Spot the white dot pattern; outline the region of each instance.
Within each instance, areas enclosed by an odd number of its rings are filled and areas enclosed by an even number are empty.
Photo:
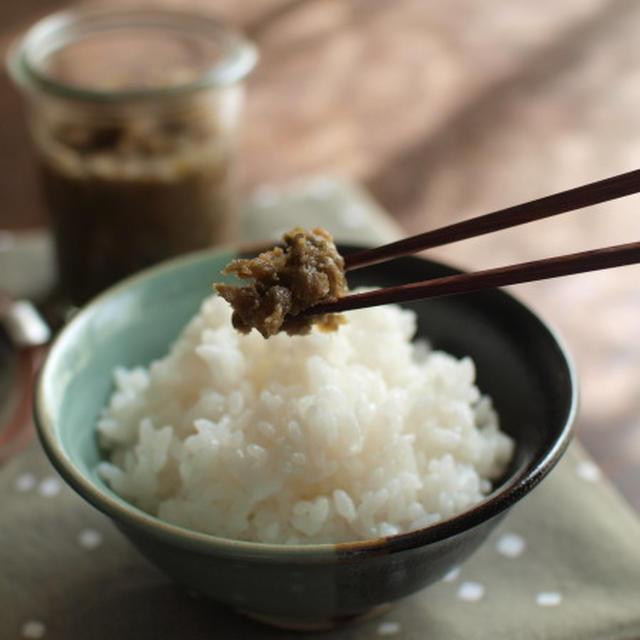
[[[582,460],[584,461],[580,461],[576,467],[576,473],[578,477],[588,482],[595,482],[599,480],[601,476],[601,472],[598,466],[592,462],[587,460]]]
[[[457,594],[460,599],[464,601],[473,602],[480,601],[483,597],[485,592],[485,588],[482,584],[474,582],[463,582],[458,589]]]
[[[21,634],[22,638],[30,640],[36,640],[44,637],[46,632],[46,627],[44,623],[40,621],[36,620],[29,620],[22,625],[21,630]]]
[[[60,492],[61,488],[60,482],[57,478],[53,477],[47,477],[41,481],[39,485],[38,490],[41,495],[45,497],[52,497],[56,495]]]
[[[37,485],[37,480],[34,474],[30,473],[24,473],[17,477],[14,484],[15,490],[19,492],[26,492],[31,490]]]
[[[460,574],[460,567],[456,567],[452,569],[443,577],[443,582],[452,582],[456,580],[459,576]]]
[[[101,545],[103,540],[103,535],[98,531],[94,529],[87,528],[82,530],[78,535],[78,544],[82,547],[89,550],[95,549]]]
[[[503,555],[510,558],[515,558],[521,555],[526,547],[525,542],[522,536],[512,533],[508,533],[501,536],[496,543],[496,550]]]
[[[551,591],[545,591],[539,592],[536,596],[536,602],[539,606],[546,607],[558,606],[562,601],[562,596],[560,593]]]
[[[393,621],[387,621],[379,623],[377,631],[379,636],[390,636],[398,634],[400,632],[401,626],[399,622]]]

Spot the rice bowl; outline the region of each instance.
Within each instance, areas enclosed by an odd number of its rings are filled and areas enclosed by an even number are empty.
[[[475,363],[478,387],[493,399],[503,430],[516,443],[512,459],[489,495],[463,513],[420,529],[388,537],[341,543],[273,544],[226,538],[172,524],[142,510],[113,490],[98,471],[110,456],[100,445],[95,427],[113,390],[113,372],[119,365],[131,371],[165,357],[186,324],[198,311],[215,274],[239,253],[227,250],[211,250],[173,260],[139,274],[110,289],[79,311],[54,340],[41,371],[34,399],[34,413],[39,436],[46,453],[65,481],[88,502],[107,515],[142,554],[172,580],[214,601],[277,625],[308,629],[327,628],[370,612],[381,604],[392,602],[436,582],[474,553],[509,510],[543,480],[559,460],[570,441],[577,408],[577,378],[567,352],[552,330],[532,311],[502,290],[413,303],[411,307],[417,316],[417,339],[429,338],[435,350],[443,350],[459,359],[469,354]],[[404,258],[383,267],[355,271],[353,286],[391,286],[411,279],[428,279],[457,273],[451,267],[424,259]],[[344,255],[362,247],[341,247]]]

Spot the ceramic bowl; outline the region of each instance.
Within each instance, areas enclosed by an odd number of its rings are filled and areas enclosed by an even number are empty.
[[[417,531],[355,543],[289,546],[235,541],[191,531],[165,523],[127,503],[107,486],[95,470],[102,456],[93,427],[111,391],[113,367],[143,365],[164,355],[184,324],[196,312],[223,266],[235,255],[232,250],[215,250],[193,254],[149,269],[108,290],[82,309],[56,338],[41,372],[35,396],[35,414],[41,442],[60,474],[85,499],[108,516],[146,557],[180,584],[267,622],[295,628],[325,627],[360,616],[433,583],[473,553],[512,506],[528,494],[555,465],[569,442],[577,401],[576,379],[567,353],[551,329],[530,310],[505,292],[494,290],[409,304],[419,315],[419,335],[427,337],[434,346],[458,356],[470,355],[476,363],[480,389],[492,396],[504,429],[516,440],[515,455],[504,477],[484,501],[458,516]],[[418,258],[407,258],[353,272],[349,284],[385,286],[455,273],[450,267]],[[340,247],[344,255],[355,248]]]

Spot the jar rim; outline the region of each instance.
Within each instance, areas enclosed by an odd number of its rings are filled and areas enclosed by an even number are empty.
[[[7,59],[8,70],[15,83],[25,91],[38,90],[65,98],[105,103],[179,96],[210,88],[221,88],[241,82],[254,68],[258,59],[257,47],[248,39],[211,15],[168,9],[145,8],[113,9],[83,7],[52,14],[35,23],[10,50]],[[163,87],[104,89],[79,86],[55,79],[38,67],[37,55],[54,53],[86,36],[125,26],[163,28],[169,30],[187,29],[193,33],[206,36],[220,45],[224,54],[220,59],[190,80]]]

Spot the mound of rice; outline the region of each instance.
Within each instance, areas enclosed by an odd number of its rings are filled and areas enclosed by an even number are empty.
[[[513,443],[500,429],[491,402],[474,386],[475,367],[469,358],[459,360],[410,341],[415,332],[415,314],[394,305],[350,312],[348,323],[332,334],[315,331],[307,337],[274,336],[265,341],[257,332],[242,336],[231,327],[229,304],[215,296],[207,299],[165,357],[146,368],[115,370],[115,390],[97,425],[101,443],[109,452],[111,462],[101,462],[100,471],[116,492],[139,507],[173,524],[229,538],[274,543],[336,542],[385,536],[419,528],[459,513],[481,500],[511,458]]]

